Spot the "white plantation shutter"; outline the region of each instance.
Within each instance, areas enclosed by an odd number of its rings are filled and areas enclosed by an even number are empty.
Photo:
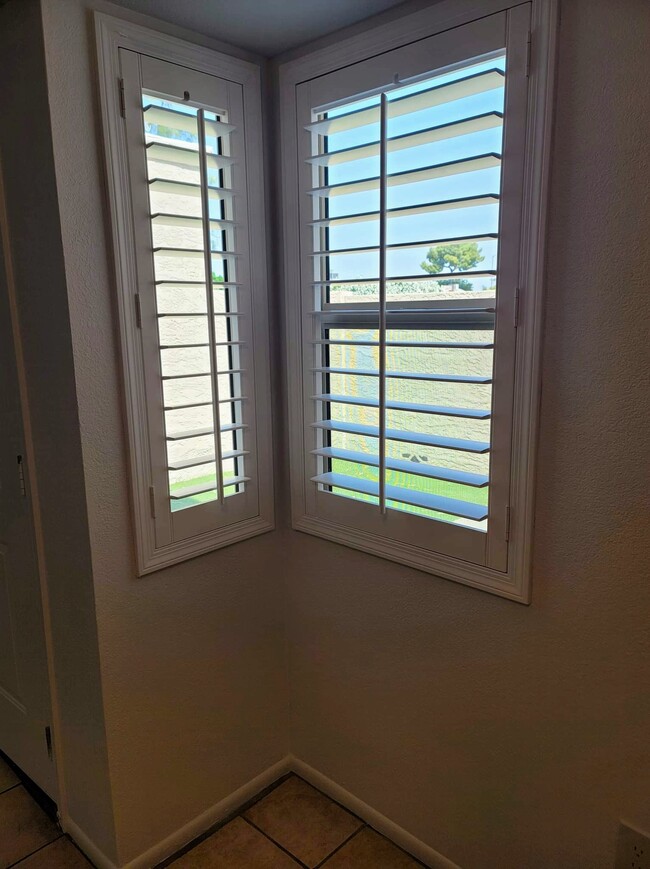
[[[516,312],[520,242],[526,79],[524,58],[528,21],[502,13],[307,82],[297,87],[297,135],[300,164],[303,453],[301,457],[306,529],[438,572],[443,559],[455,558],[503,573],[507,568]]]
[[[143,107],[157,309],[170,507],[172,513],[242,493],[250,479],[244,470],[249,450],[244,449],[243,374],[241,351],[243,342],[238,301],[241,285],[237,280],[237,230],[232,216],[233,206],[231,136],[236,128],[215,113],[143,95]]]
[[[125,256],[133,251],[132,278],[122,284],[123,336],[130,399],[129,414],[141,573],[271,528],[268,384],[268,353],[264,321],[263,274],[253,280],[253,264],[261,259],[251,244],[250,203],[254,203],[258,228],[261,220],[260,189],[250,190],[248,158],[253,151],[246,137],[243,86],[235,82],[120,48],[124,144],[129,179],[119,179],[127,188],[132,231]],[[260,418],[266,435],[258,436]]]

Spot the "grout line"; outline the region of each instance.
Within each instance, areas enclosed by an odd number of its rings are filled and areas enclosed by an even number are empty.
[[[347,814],[357,819],[363,827],[366,822],[361,818],[340,802],[328,794],[321,790],[305,778],[298,773],[292,772],[291,774],[298,779],[337,806]]]
[[[165,869],[171,865],[182,856],[184,856],[200,844],[205,841],[236,818],[240,816],[258,802],[262,800],[293,774],[289,772],[284,774],[229,814],[221,820],[214,824],[207,830],[193,839],[187,844],[160,862],[156,864],[155,869]]]
[[[368,826],[362,823],[362,825],[350,835],[318,864],[314,869],[320,869],[339,851],[343,848],[364,829]]]
[[[74,849],[78,852],[82,859],[86,861],[91,869],[95,869],[95,865],[85,853],[81,849],[76,843],[68,834],[64,834],[66,839]]]
[[[308,865],[301,861],[296,855],[291,852],[253,822],[249,819],[242,815],[242,819],[252,827],[264,836],[281,850],[294,860],[297,864],[305,869],[311,869]]]
[[[0,763],[2,760],[19,779],[18,784],[23,786],[24,789],[31,798],[57,826],[60,826],[57,811],[57,805],[53,799],[47,794],[9,757],[0,750]],[[14,786],[6,790],[11,790]]]
[[[327,869],[327,865],[334,855],[365,829],[368,829],[387,841],[415,863],[425,869],[425,865],[415,857],[387,836],[377,830],[341,803],[322,791],[300,775],[293,771],[289,771],[249,800],[238,809],[157,865],[157,869],[168,867],[182,856],[192,852],[197,846],[237,818],[241,819],[289,857],[295,863],[303,869]],[[359,821],[360,826],[318,863],[314,867],[310,867],[284,846],[243,814],[248,811],[252,806],[261,801],[291,777],[298,779],[324,797],[347,814]]]
[[[15,863],[8,864],[7,869],[17,866],[25,860],[29,858],[43,850],[48,847],[55,842],[64,837],[64,834],[61,832],[56,838],[35,849],[35,850],[28,853],[19,858],[20,859],[14,862]]]
[[[367,823],[367,827],[378,836],[386,840],[388,843],[401,852],[407,857],[414,862],[415,865],[423,868],[421,869],[427,869],[426,865],[416,857],[383,833],[373,827]]]
[[[290,774],[295,776],[339,807],[348,814],[358,819],[361,824],[360,828],[351,835],[347,841],[351,839],[365,827],[371,830],[376,834],[387,840],[391,844],[398,849],[418,865],[426,869],[426,865],[413,855],[395,842],[389,837],[375,829],[372,825],[366,822],[343,804],[317,787],[297,773],[294,772]],[[325,859],[329,859],[339,848],[337,848]],[[324,861],[314,869],[319,869],[324,865]]]

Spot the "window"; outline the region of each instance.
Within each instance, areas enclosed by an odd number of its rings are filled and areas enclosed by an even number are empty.
[[[531,210],[532,167],[543,163],[533,151],[529,58],[531,4],[521,4],[350,64],[328,69],[325,53],[303,68],[296,61],[283,71],[287,279],[289,286],[289,360],[292,418],[292,487],[294,527],[519,600],[527,597],[526,550],[530,528],[532,396],[534,389],[539,281],[534,276],[531,234],[541,218]],[[347,49],[346,58],[363,52],[363,37]],[[299,221],[292,220],[292,196],[299,206]],[[548,79],[539,63],[537,89]]]
[[[119,291],[139,566],[142,573],[271,528],[270,440],[269,435],[267,322],[264,293],[264,247],[260,171],[259,81],[255,67],[174,41],[176,64],[165,58],[166,39],[162,39],[155,57],[137,29],[120,21],[121,39],[104,55],[113,58],[118,76],[104,79],[109,170],[113,183],[113,216],[117,251]],[[105,40],[117,38],[110,19],[99,15],[100,31]]]

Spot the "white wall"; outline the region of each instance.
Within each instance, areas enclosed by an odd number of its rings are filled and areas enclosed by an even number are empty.
[[[79,594],[80,638],[67,646],[65,666],[88,681],[68,685],[84,751],[96,737],[97,753],[87,795],[79,791],[75,811],[95,812],[93,833],[125,863],[285,755],[288,746],[284,660],[285,615],[290,638],[291,751],[466,869],[610,867],[619,815],[650,828],[648,603],[647,469],[647,290],[644,263],[650,219],[640,180],[648,177],[647,128],[649,9],[644,0],[565,0],[561,28],[557,125],[554,152],[533,604],[527,608],[292,531],[277,532],[136,580],[126,482],[126,463],[95,78],[89,0],[41,0],[67,297],[60,270],[50,302],[57,344],[41,330],[32,335],[32,359],[40,342],[58,378],[48,387],[63,403],[58,442],[71,477],[70,518],[51,504],[58,562],[78,558],[61,580],[75,580],[59,610],[59,630],[75,635],[74,604]],[[39,401],[55,419],[44,378]],[[94,703],[84,718],[79,702],[85,695]],[[94,606],[99,656],[93,654]],[[113,807],[117,845],[111,845]],[[289,581],[287,614],[282,584]],[[75,658],[84,647],[89,661]]]
[[[42,535],[51,613],[51,635],[57,672],[58,713],[53,720],[57,759],[62,778],[58,801],[66,800],[71,813],[104,852],[113,855],[115,847],[97,637],[94,588],[92,582],[84,476],[81,453],[69,317],[48,108],[39,0],[25,0],[0,7],[0,58],[4,86],[0,91],[0,157],[2,161],[33,438],[34,458],[42,521]]]
[[[562,4],[556,130],[553,154],[542,400],[532,606],[527,608],[291,531],[292,563],[289,604],[292,752],[466,869],[610,869],[619,817],[623,816],[650,830],[650,720],[648,432],[649,387],[648,268],[650,150],[648,146],[650,7],[645,0],[567,0]]]
[[[110,778],[119,861],[126,862],[169,835],[287,754],[282,576],[276,567],[279,546],[273,533],[138,579],[135,574],[114,310],[114,285],[109,263],[108,238],[91,9],[100,5],[84,0],[43,0],[42,5],[53,139],[89,527]],[[224,47],[205,39],[205,45]]]

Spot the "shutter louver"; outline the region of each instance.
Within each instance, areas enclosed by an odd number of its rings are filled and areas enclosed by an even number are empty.
[[[258,65],[97,13],[100,89],[114,258],[134,540],[138,575],[144,575],[273,529],[273,476],[267,311],[261,85]]]
[[[244,436],[247,398],[242,392],[241,334],[236,240],[237,232],[233,214],[232,172],[237,160],[231,153],[231,135],[236,128],[225,116],[143,94],[143,106],[158,335],[170,508],[174,512],[243,492],[246,484]]]
[[[495,329],[505,58],[503,51],[487,61],[475,61],[462,68],[316,113],[306,128],[311,138],[311,251],[311,388],[312,483],[320,492],[368,503],[381,511],[399,511],[487,532]]]

